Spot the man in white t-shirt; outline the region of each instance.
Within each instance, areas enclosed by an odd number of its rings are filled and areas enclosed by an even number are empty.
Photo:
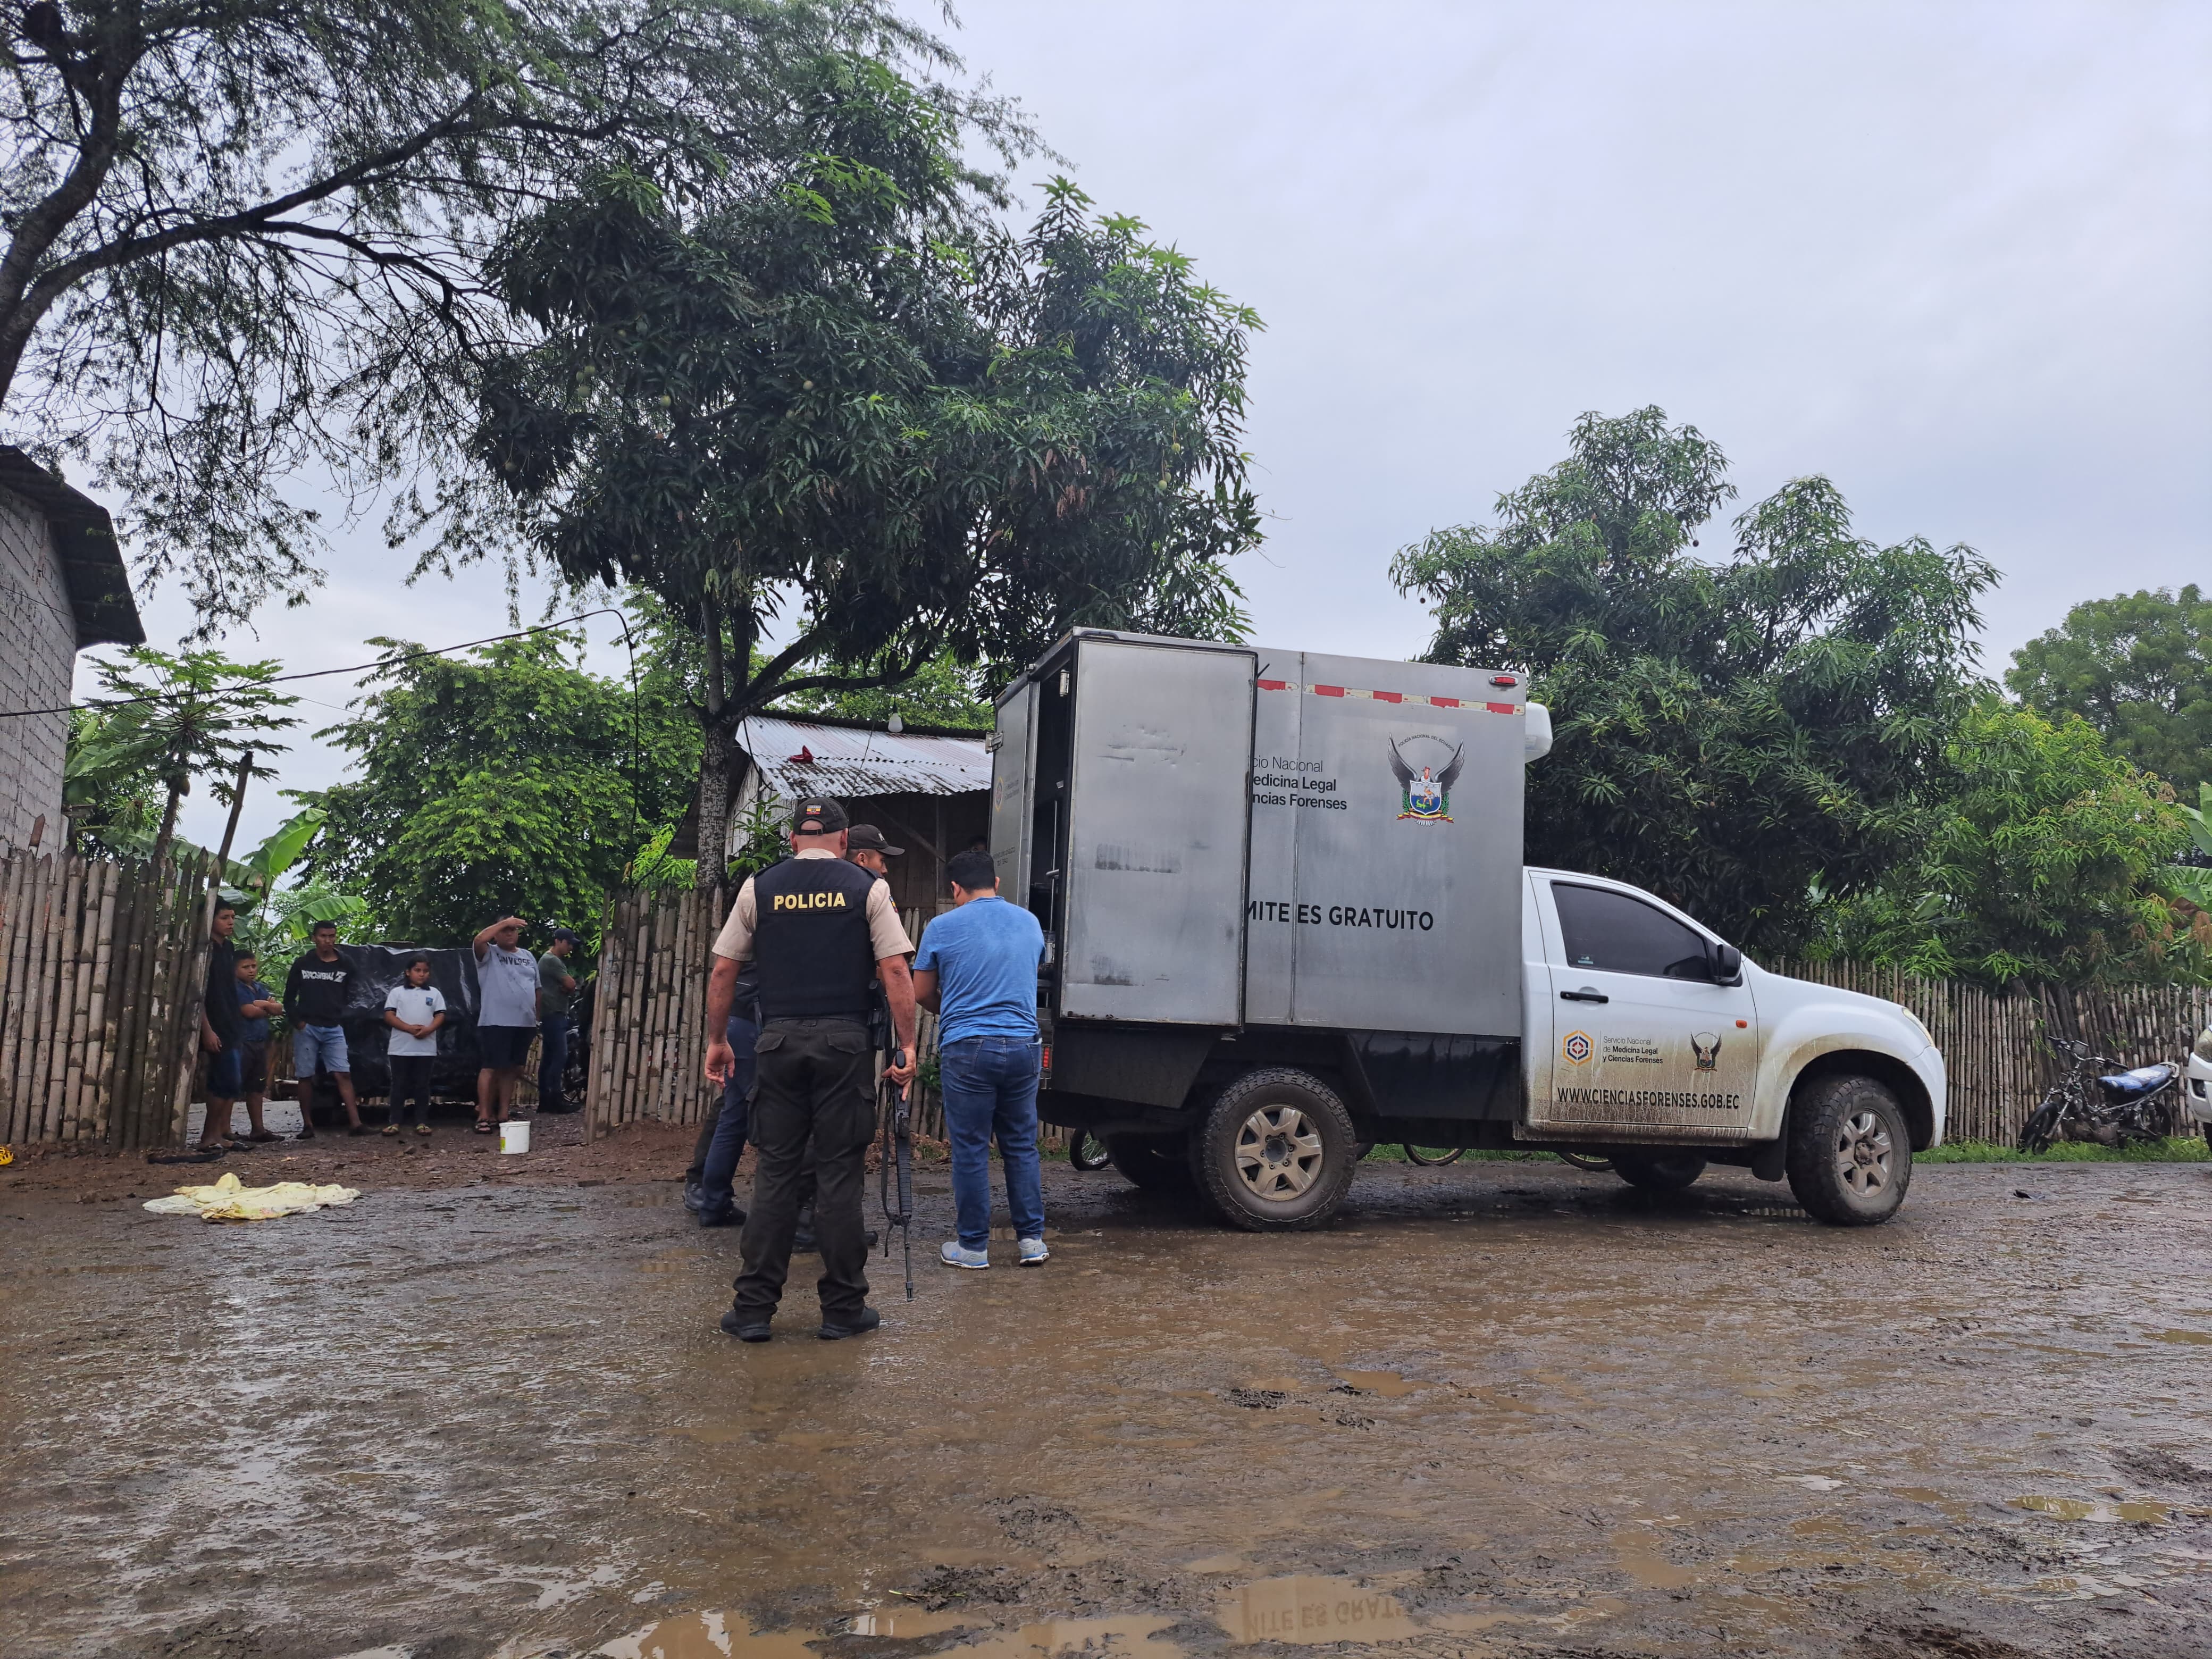
[[[477,1133],[493,1133],[495,1122],[512,1116],[518,1080],[539,1024],[539,979],[537,958],[519,945],[527,922],[512,915],[493,923],[476,935],[472,945],[478,968],[479,1002],[477,1032],[479,1061]]]

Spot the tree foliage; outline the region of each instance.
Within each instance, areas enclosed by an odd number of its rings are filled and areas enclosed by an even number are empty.
[[[310,798],[328,820],[307,860],[312,873],[366,897],[376,926],[389,938],[431,945],[463,943],[489,921],[508,913],[587,931],[653,826],[677,817],[696,769],[697,726],[645,684],[634,703],[629,682],[587,674],[573,659],[577,636],[551,631],[483,647],[466,658],[427,657],[393,665],[373,676],[351,718],[322,734],[353,752],[359,775]],[[377,640],[395,655],[414,648],[401,641]]]
[[[272,660],[239,664],[210,649],[171,653],[142,645],[95,665],[103,706],[73,713],[64,779],[64,796],[75,833],[87,844],[129,856],[161,858],[171,844],[179,805],[197,776],[205,776],[216,801],[228,807],[234,799],[239,763],[249,750],[257,757],[248,776],[265,779],[276,775],[262,759],[287,747],[273,736],[300,723],[285,711],[299,701],[271,685],[283,665]]]
[[[1024,661],[1058,631],[1085,623],[1219,635],[1243,625],[1224,562],[1258,538],[1240,439],[1246,343],[1257,319],[1194,277],[1188,258],[1148,240],[1139,221],[1091,216],[1088,198],[1061,180],[1027,237],[1009,235],[986,214],[991,191],[963,160],[969,132],[959,112],[874,58],[826,52],[793,76],[793,105],[809,135],[788,174],[741,180],[696,207],[632,171],[611,173],[509,236],[495,262],[502,296],[544,338],[496,360],[482,377],[478,451],[510,493],[534,548],[570,579],[647,588],[699,638],[705,744],[700,799],[702,840],[720,836],[734,787],[728,741],[738,720],[778,698],[901,684],[948,650],[959,663]]]
[[[9,141],[0,167],[0,402],[18,439],[89,452],[131,501],[142,561],[155,574],[179,561],[208,626],[240,616],[270,591],[296,598],[318,579],[313,515],[283,495],[280,483],[313,465],[359,490],[407,478],[416,462],[458,450],[453,375],[507,337],[511,319],[482,288],[481,258],[507,228],[586,179],[623,168],[679,194],[776,171],[801,143],[782,70],[836,46],[864,47],[933,68],[951,62],[927,34],[864,0],[70,0],[12,9],[0,46],[0,124]],[[990,106],[966,105],[988,124],[1006,125]]]
[[[1433,604],[1437,628],[1427,659],[1522,671],[1553,713],[1555,749],[1528,772],[1528,841],[1552,862],[1642,884],[1752,947],[1790,948],[1808,936],[1822,896],[1867,890],[1923,837],[1968,694],[1978,596],[1994,582],[1991,566],[1968,547],[1938,550],[1918,538],[1887,548],[1855,535],[1844,500],[1825,477],[1799,478],[1735,518],[1733,556],[1700,558],[1697,532],[1733,494],[1722,451],[1701,434],[1650,407],[1618,419],[1588,414],[1574,428],[1570,459],[1498,501],[1496,525],[1442,530],[1399,555],[1395,580]]]
[[[1998,988],[2015,982],[2066,984],[2200,972],[2212,959],[2212,921],[2176,908],[2164,895],[2172,860],[2190,842],[2190,823],[2169,787],[2108,750],[2098,732],[2075,715],[2051,720],[1990,695],[1971,709],[1948,746],[1956,783],[1923,851],[1876,890],[1839,906],[1824,948],[1834,954],[1893,963],[1931,978],[1967,977]]]
[[[2072,713],[2102,732],[2112,751],[2191,792],[2212,780],[2212,600],[2195,584],[2174,590],[2142,591],[2075,605],[2061,624],[2016,650],[2005,684],[2027,705],[2053,720]]]

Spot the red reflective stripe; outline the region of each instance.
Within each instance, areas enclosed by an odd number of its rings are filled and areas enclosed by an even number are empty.
[[[1488,712],[1501,714],[1512,714],[1517,712],[1516,705],[1509,703],[1488,702],[1485,706]]]
[[[1333,685],[1316,684],[1310,688],[1314,694],[1325,696],[1343,697],[1346,694],[1346,688]]]
[[[1281,690],[1288,689],[1288,683],[1285,681],[1262,678],[1256,682],[1258,688],[1269,690]]]
[[[1461,701],[1455,698],[1437,696],[1428,699],[1431,704],[1435,707],[1456,708],[1462,706]]]
[[[1375,700],[1394,703],[1400,703],[1404,701],[1403,695],[1393,692],[1376,691],[1370,694]]]

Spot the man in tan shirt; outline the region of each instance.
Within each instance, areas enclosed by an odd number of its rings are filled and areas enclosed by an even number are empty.
[[[861,1195],[866,1154],[875,1128],[873,1053],[867,1024],[875,984],[880,981],[902,1059],[886,1073],[900,1087],[912,1079],[915,1008],[906,955],[912,950],[884,883],[845,860],[848,820],[838,802],[812,798],[796,804],[790,836],[795,856],[745,881],[716,942],[708,994],[706,1076],[718,1085],[727,1078],[734,1058],[724,1033],[741,962],[757,963],[762,1021],[750,1133],[757,1155],[753,1197],[741,1242],[744,1265],[722,1328],[748,1343],[769,1340],[796,1232],[803,1162],[810,1137],[816,1151],[815,1229],[823,1261],[820,1337],[835,1340],[874,1328],[879,1317],[867,1304]]]

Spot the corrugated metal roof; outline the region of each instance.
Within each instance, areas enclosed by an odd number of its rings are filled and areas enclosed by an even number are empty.
[[[830,726],[775,716],[756,715],[741,723],[738,739],[774,793],[787,799],[814,794],[846,798],[905,793],[951,795],[988,791],[991,784],[991,761],[981,739],[927,736]]]

